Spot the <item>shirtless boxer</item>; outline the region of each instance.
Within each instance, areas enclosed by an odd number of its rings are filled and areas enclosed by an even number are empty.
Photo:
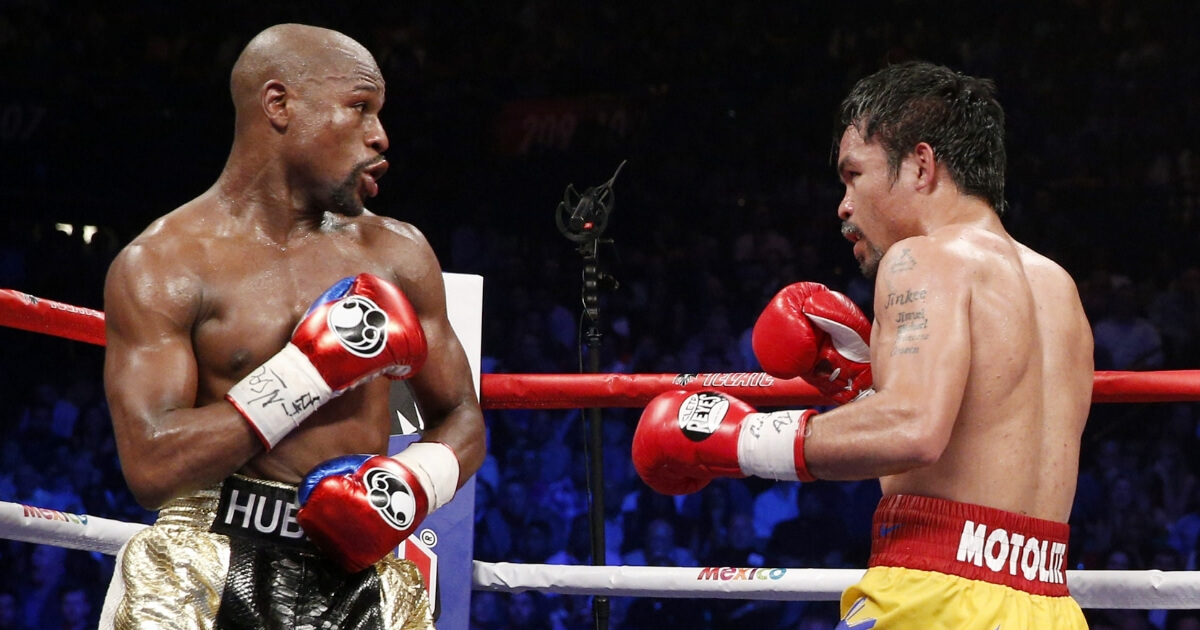
[[[756,476],[804,481],[880,478],[884,496],[874,516],[871,560],[863,580],[843,593],[843,628],[1083,628],[1087,624],[1065,585],[1067,522],[1075,491],[1080,441],[1090,403],[1093,374],[1091,334],[1072,278],[1059,266],[1012,239],[1001,224],[1004,182],[1003,113],[990,83],[924,63],[888,67],[858,83],[841,105],[837,170],[846,191],[837,211],[864,274],[875,278],[873,327],[849,299],[812,282],[788,286],[767,306],[753,330],[754,349],[765,371],[784,377],[802,376],[841,406],[824,413],[800,410],[763,414],[724,394],[674,392],[655,399],[643,414],[634,441],[635,465],[650,487],[669,494],[695,491],[714,476]]]
[[[236,112],[235,139],[225,168],[210,190],[156,221],[119,254],[109,272],[104,293],[107,322],[106,386],[125,478],[140,504],[161,511],[155,525],[138,534],[122,549],[104,618],[119,628],[422,628],[431,626],[429,603],[415,566],[389,552],[478,469],[485,454],[483,421],[465,354],[449,324],[440,265],[424,236],[411,225],[365,211],[363,203],[377,193],[389,141],[379,119],[386,89],[377,63],[365,48],[342,33],[287,23],[266,29],[249,43],[232,69],[231,90]],[[384,457],[390,434],[389,380],[379,375],[408,379],[428,427],[421,439],[394,457]]]

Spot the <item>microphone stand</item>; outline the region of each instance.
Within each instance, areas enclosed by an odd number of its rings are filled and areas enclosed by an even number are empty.
[[[614,201],[612,185],[625,163],[623,160],[610,180],[599,186],[586,188],[582,196],[569,184],[556,212],[556,225],[565,237],[578,244],[577,250],[583,258],[582,300],[583,310],[581,325],[586,343],[589,373],[599,373],[602,340],[600,300],[600,289],[617,289],[618,283],[614,278],[600,269],[599,256],[599,243],[612,244],[612,239],[602,239]],[[587,441],[590,531],[592,566],[602,566],[606,563],[604,497],[602,413],[600,407],[584,410],[587,421],[589,437]],[[608,630],[610,610],[608,596],[598,595],[593,598],[593,613],[596,630]]]

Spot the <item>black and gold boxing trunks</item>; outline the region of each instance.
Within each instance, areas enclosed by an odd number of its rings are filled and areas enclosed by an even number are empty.
[[[350,575],[312,546],[296,523],[296,486],[233,475],[221,485],[170,502],[160,512],[155,524],[132,537],[119,554],[101,622],[101,628],[133,629],[226,630],[317,628],[349,630],[422,629],[433,627],[429,602],[421,577],[414,563],[389,555],[372,568]]]

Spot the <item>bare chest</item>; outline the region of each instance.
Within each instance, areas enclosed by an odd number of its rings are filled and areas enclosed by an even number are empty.
[[[261,247],[220,249],[214,252],[203,275],[203,298],[192,336],[203,389],[221,392],[278,351],[286,344],[294,328],[315,300],[340,279],[367,272],[392,280],[393,273],[381,258],[360,245],[335,242],[307,244],[296,248]]]

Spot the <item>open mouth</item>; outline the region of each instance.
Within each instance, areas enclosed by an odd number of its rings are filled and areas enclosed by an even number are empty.
[[[388,162],[381,158],[378,162],[366,168],[362,172],[362,178],[366,197],[375,197],[378,193],[379,189],[378,180],[382,178],[388,169]]]
[[[841,230],[842,235],[851,243],[856,243],[863,239],[863,234],[859,229],[848,223],[843,223]]]

